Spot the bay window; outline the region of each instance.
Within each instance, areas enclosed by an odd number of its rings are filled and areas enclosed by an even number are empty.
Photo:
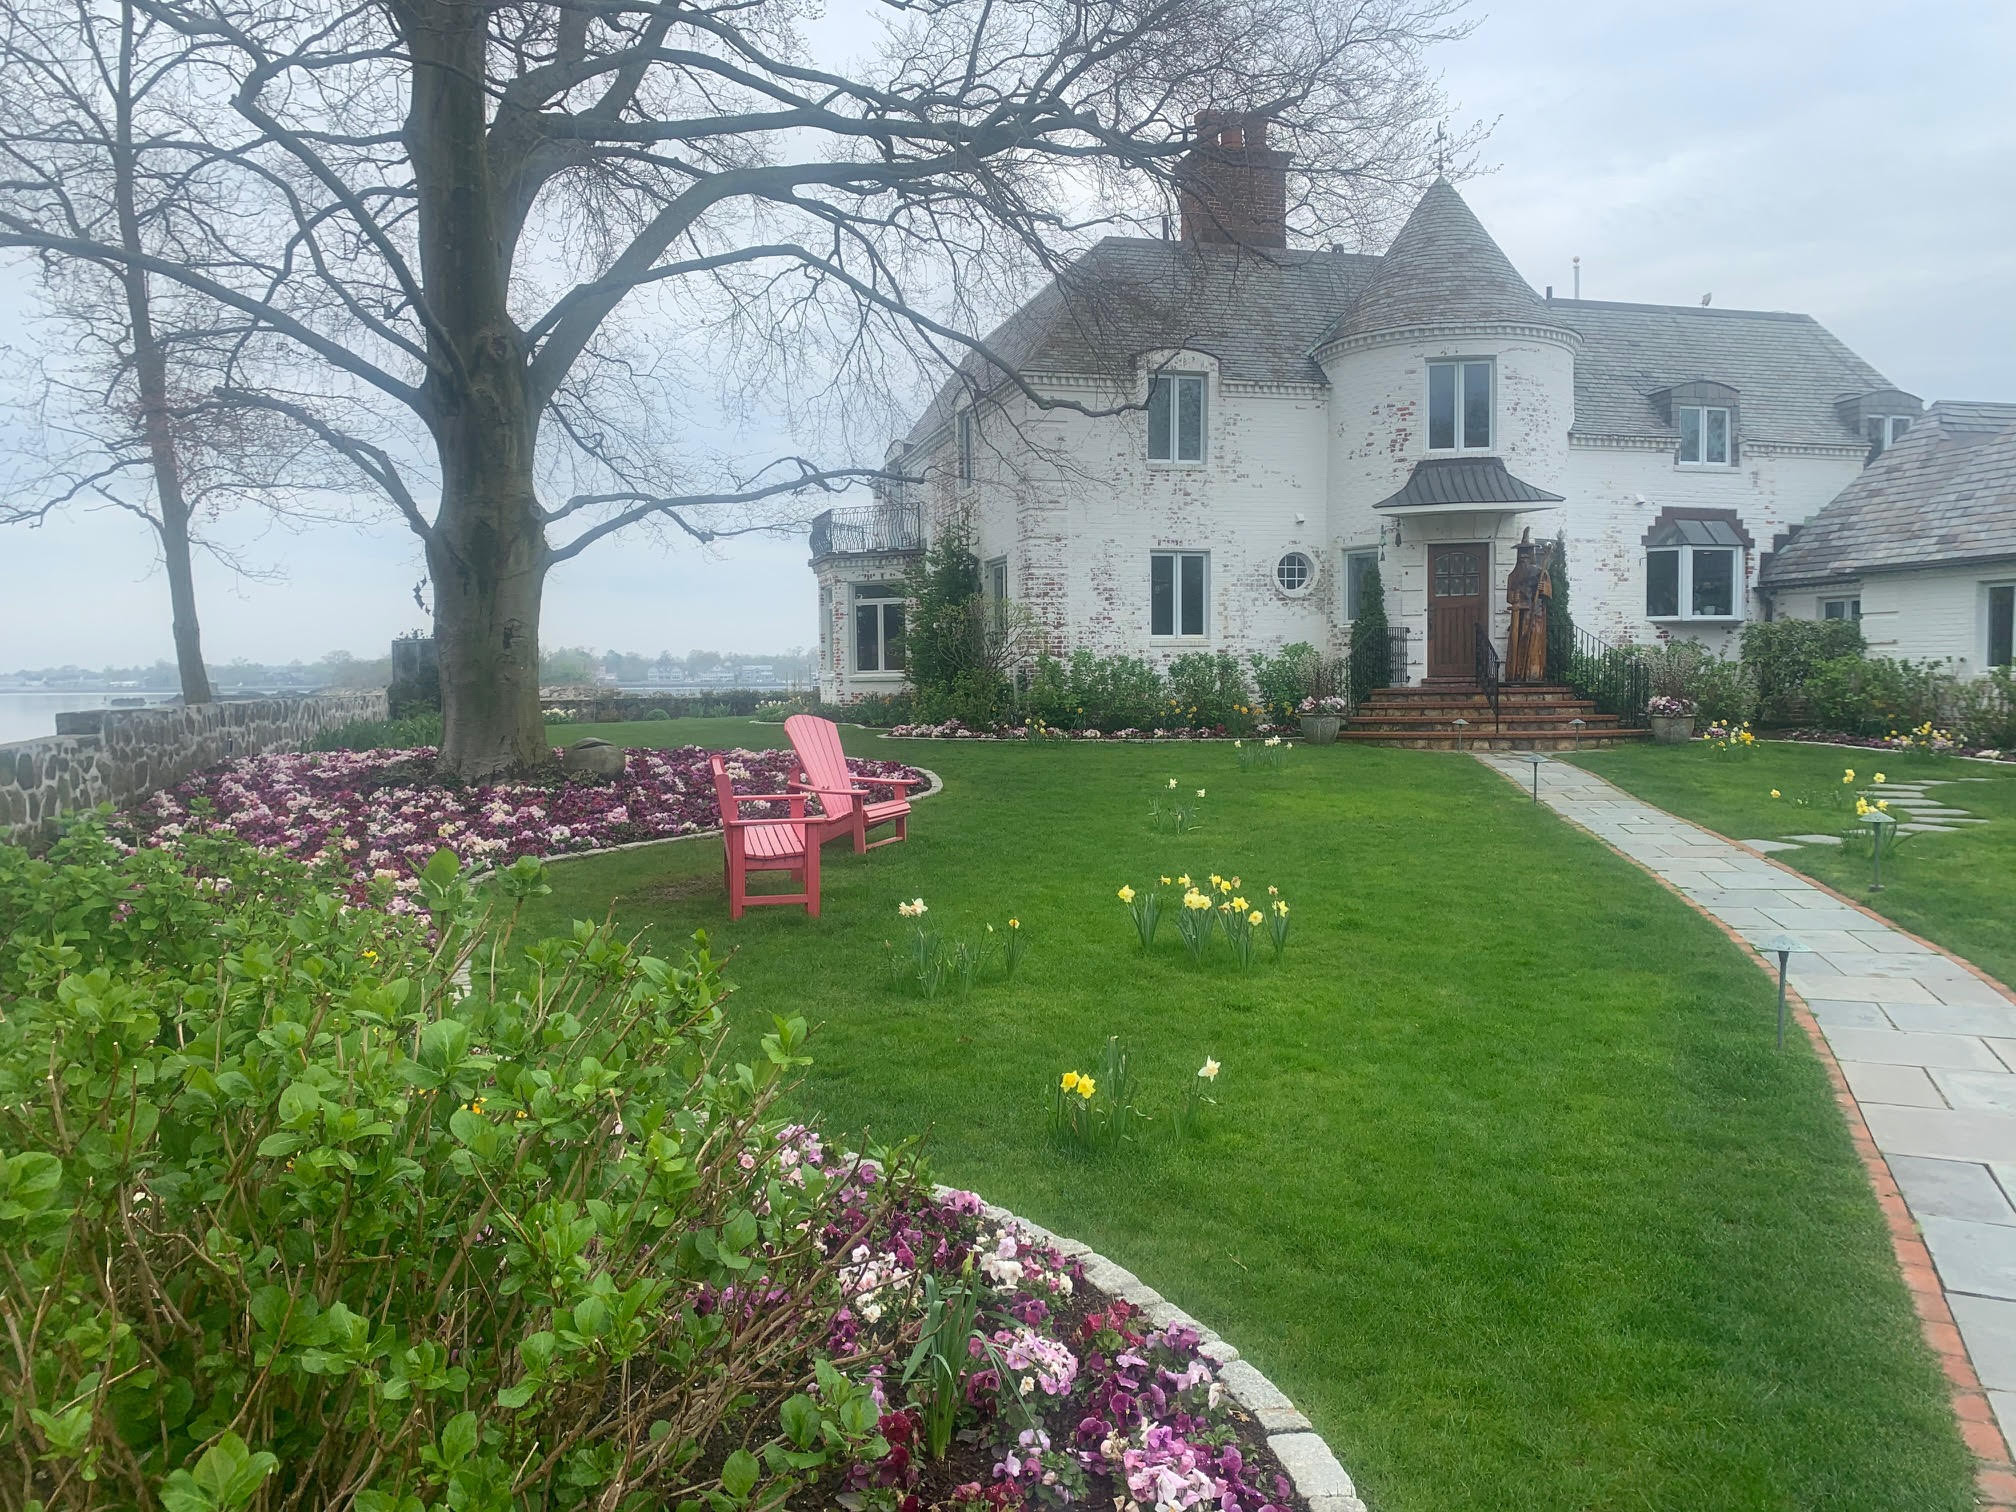
[[[905,666],[903,639],[905,620],[905,603],[902,586],[891,584],[860,584],[854,589],[855,671],[863,673],[899,673]]]
[[[1750,542],[1732,518],[1666,518],[1646,537],[1646,618],[1656,620],[1733,620],[1742,618],[1743,554]]]

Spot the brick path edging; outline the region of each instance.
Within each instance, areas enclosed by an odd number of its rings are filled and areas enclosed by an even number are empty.
[[[1350,1478],[1323,1437],[1315,1432],[1309,1419],[1230,1342],[1182,1310],[1132,1273],[1077,1241],[1055,1233],[994,1204],[983,1202],[983,1213],[990,1221],[1009,1227],[1082,1262],[1088,1283],[1143,1309],[1153,1328],[1182,1325],[1196,1330],[1202,1340],[1198,1353],[1210,1360],[1232,1399],[1255,1417],[1269,1449],[1313,1512],[1367,1512]],[[953,1189],[940,1186],[940,1196]]]
[[[1895,1256],[1927,1345],[1936,1353],[1951,1392],[1951,1404],[1963,1441],[1976,1462],[1976,1487],[1980,1512],[2016,1512],[2016,1462],[1952,1315],[1929,1250],[1883,1155],[1869,1131],[1860,1106],[1818,1022],[1798,989],[1785,985],[1787,1005],[1823,1067],[1885,1221]],[[1687,818],[1666,814],[1817,889],[1958,964],[2006,996],[2016,998],[2016,993],[1981,969],[1814,878]],[[1723,932],[1776,984],[1778,967],[1742,933],[1682,889],[1570,815],[1549,805],[1556,818],[1581,831],[1652,879]],[[1517,775],[1484,763],[1524,794]],[[1627,790],[1619,790],[1654,813],[1668,813]]]

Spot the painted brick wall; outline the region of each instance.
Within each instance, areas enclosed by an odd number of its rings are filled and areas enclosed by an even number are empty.
[[[1931,568],[1869,575],[1857,585],[1781,592],[1777,597],[1776,612],[1786,618],[1818,618],[1823,599],[1861,596],[1862,626],[1870,656],[1947,660],[1959,676],[1976,676],[1987,670],[1989,586],[2016,583],[2016,564],[2005,563],[1982,567]]]

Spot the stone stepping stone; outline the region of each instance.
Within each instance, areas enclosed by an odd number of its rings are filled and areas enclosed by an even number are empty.
[[[1907,834],[1924,833],[1950,833],[1957,832],[1952,825],[1942,823],[1922,822],[1911,822],[1899,824],[1899,832]]]
[[[1802,844],[1813,844],[1838,845],[1842,844],[1842,837],[1838,835],[1810,834],[1799,834],[1785,837],[1790,840]]]
[[[1800,848],[1795,842],[1754,838],[1738,841],[1741,845],[1760,852],[1767,853],[1794,850]]]

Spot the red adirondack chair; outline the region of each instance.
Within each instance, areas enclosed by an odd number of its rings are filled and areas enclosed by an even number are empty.
[[[805,794],[752,795],[736,793],[719,754],[709,759],[716,790],[724,838],[724,871],[729,894],[731,919],[739,920],[748,906],[804,904],[809,917],[820,915],[819,859],[820,841],[815,820],[807,821]],[[747,884],[750,871],[789,871],[803,889],[794,893],[750,893]],[[779,801],[790,804],[789,816],[743,818],[743,805]]]
[[[856,776],[848,767],[836,725],[826,718],[800,713],[786,719],[784,728],[802,768],[800,779],[790,784],[795,791],[817,793],[825,817],[811,821],[817,829],[821,846],[837,836],[850,835],[857,855],[872,847],[866,836],[871,827],[894,823],[894,833],[872,843],[879,846],[907,839],[908,788],[924,785],[923,779]],[[871,800],[869,793],[874,786],[895,790],[893,798]]]

